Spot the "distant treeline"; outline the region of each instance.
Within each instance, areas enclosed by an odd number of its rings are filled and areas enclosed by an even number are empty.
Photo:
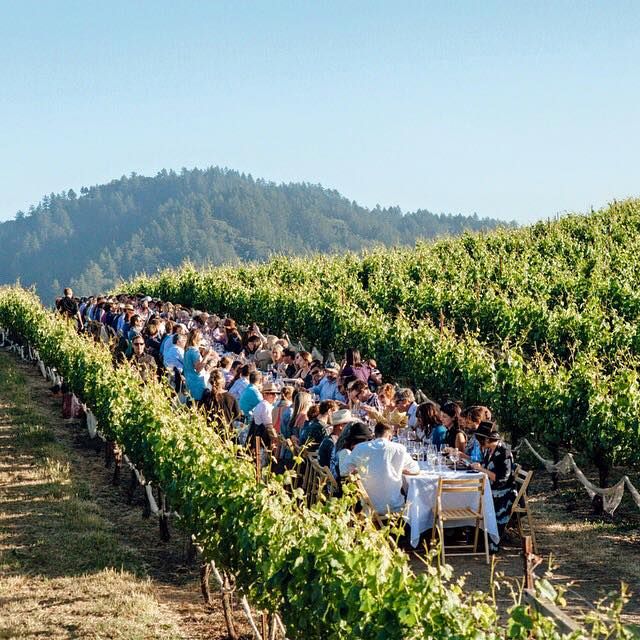
[[[47,196],[27,213],[18,212],[15,220],[0,224],[0,283],[14,283],[18,278],[23,285],[35,285],[41,297],[49,301],[70,283],[79,294],[108,290],[119,280],[140,272],[180,264],[187,259],[197,265],[216,264],[265,259],[274,253],[297,255],[313,252],[335,253],[371,247],[375,245],[412,245],[416,239],[458,234],[466,230],[489,230],[505,223],[473,216],[435,214],[422,210],[405,214],[397,207],[368,209],[348,200],[336,191],[307,183],[276,184],[228,169],[210,168],[206,170],[162,171],[152,178],[134,174],[106,184],[82,189],[79,196],[72,190]]]

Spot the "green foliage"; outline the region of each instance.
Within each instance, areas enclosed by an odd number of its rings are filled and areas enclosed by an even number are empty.
[[[526,229],[497,231],[419,245],[414,249],[375,250],[358,256],[299,258],[276,257],[264,264],[218,268],[202,271],[190,265],[133,280],[124,287],[127,291],[145,293],[191,306],[227,313],[244,323],[256,320],[263,328],[301,338],[304,344],[338,352],[352,345],[375,359],[382,371],[394,379],[415,385],[437,400],[452,397],[469,404],[489,404],[503,429],[511,432],[513,439],[530,434],[555,453],[562,447],[575,448],[606,473],[613,464],[639,464],[640,423],[638,375],[640,368],[640,297],[636,289],[640,273],[640,200],[614,204],[592,216],[570,216],[554,223],[539,223]]]
[[[79,198],[73,191],[46,196],[27,216],[16,216],[16,220],[0,224],[0,283],[15,282],[17,278],[27,285],[36,284],[42,297],[51,300],[61,293],[60,285],[53,287],[54,280],[73,287],[81,295],[88,295],[113,286],[119,278],[162,267],[181,264],[186,258],[200,265],[264,259],[275,253],[304,254],[314,251],[333,252],[358,249],[376,244],[413,244],[416,239],[497,227],[499,221],[474,217],[436,215],[423,210],[404,215],[396,208],[371,210],[357,205],[334,191],[310,184],[274,184],[229,170],[211,168],[204,170],[162,171],[153,178],[134,175],[83,190]]]
[[[449,570],[439,571],[432,567],[416,577],[410,569],[404,554],[386,543],[382,533],[356,519],[347,505],[349,498],[328,501],[308,509],[285,489],[286,477],[270,477],[265,484],[256,485],[254,468],[250,460],[217,429],[207,424],[203,416],[173,404],[167,388],[157,383],[142,386],[138,378],[127,366],[114,369],[108,349],[76,334],[71,325],[43,309],[34,295],[19,289],[0,289],[0,324],[33,345],[47,363],[56,367],[73,389],[92,409],[106,435],[122,444],[129,455],[148,477],[165,487],[173,507],[181,513],[182,522],[204,548],[205,556],[237,575],[239,587],[249,595],[256,606],[280,612],[290,638],[367,639],[414,639],[451,638],[480,640],[513,637],[560,638],[552,624],[522,607],[515,608],[506,626],[500,626],[493,600],[479,593],[465,594],[460,584],[448,582]],[[616,637],[625,637],[626,629],[616,627]]]

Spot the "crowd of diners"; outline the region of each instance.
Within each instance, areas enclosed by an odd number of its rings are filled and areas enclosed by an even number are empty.
[[[75,321],[77,328],[112,344],[115,362],[128,363],[139,375],[143,383],[153,377],[168,378],[182,399],[205,409],[212,424],[233,426],[248,445],[259,439],[281,466],[291,464],[291,449],[281,446],[283,439],[306,451],[317,451],[318,463],[329,468],[338,482],[357,471],[378,513],[399,512],[404,508],[403,476],[419,473],[418,464],[399,440],[429,443],[447,454],[455,452],[472,469],[486,474],[490,483],[500,536],[508,522],[516,492],[513,457],[509,446],[501,438],[488,406],[465,406],[451,400],[438,404],[383,379],[373,359],[363,359],[356,348],[347,349],[340,363],[294,346],[287,336],[264,335],[257,323],[242,328],[232,319],[143,296],[124,296],[76,298],[68,287],[55,304],[61,314]]]

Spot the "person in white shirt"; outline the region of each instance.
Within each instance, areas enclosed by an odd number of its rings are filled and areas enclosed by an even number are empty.
[[[278,394],[278,390],[276,385],[272,383],[264,383],[261,389],[262,399],[254,408],[252,414],[252,421],[255,426],[253,430],[255,434],[250,433],[249,437],[260,436],[263,444],[266,448],[271,448],[277,446],[277,434],[272,425],[272,418],[274,403]]]
[[[346,472],[359,472],[364,487],[367,492],[376,511],[380,514],[402,511],[405,503],[405,499],[401,492],[403,475],[417,475],[420,470],[418,464],[408,453],[404,445],[390,441],[394,430],[391,425],[379,422],[375,427],[374,440],[361,443],[355,446],[346,461]]]

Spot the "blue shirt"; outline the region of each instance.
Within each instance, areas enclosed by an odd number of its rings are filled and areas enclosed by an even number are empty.
[[[171,370],[175,367],[182,373],[184,366],[184,350],[175,344],[171,344],[169,348],[165,350],[164,357],[164,365],[166,368]]]
[[[310,393],[319,395],[320,401],[331,400],[335,400],[341,402],[346,402],[345,398],[338,390],[338,383],[337,379],[334,381],[329,380],[325,375],[317,385],[313,386],[309,389]]]
[[[251,383],[244,391],[240,397],[239,406],[245,416],[249,416],[254,409],[262,399],[262,395],[256,386]]]
[[[467,442],[465,448],[465,452],[470,458],[472,462],[483,462],[483,455],[480,446],[479,442],[475,436],[476,435],[471,435]]]
[[[433,427],[430,437],[432,444],[437,447],[443,447],[446,443],[447,433],[447,429],[441,424]]]
[[[183,372],[188,389],[193,399],[197,401],[201,400],[206,387],[204,375],[204,368],[201,373],[196,371],[194,365],[200,361],[202,357],[197,347],[192,346],[185,351],[184,358],[184,368]]]

